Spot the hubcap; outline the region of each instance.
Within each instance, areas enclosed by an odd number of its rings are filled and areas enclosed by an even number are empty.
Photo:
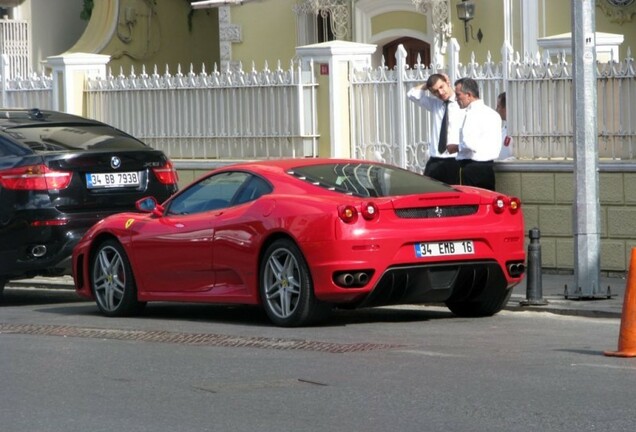
[[[278,318],[288,318],[293,314],[297,307],[299,302],[301,289],[301,279],[299,266],[293,255],[286,249],[277,249],[270,257],[267,262],[264,274],[264,281],[266,297],[265,301],[269,304],[269,308]]]
[[[93,287],[96,298],[102,308],[108,311],[115,311],[120,304],[123,298],[126,280],[124,264],[121,256],[117,250],[110,246],[106,246],[99,251],[93,271]]]

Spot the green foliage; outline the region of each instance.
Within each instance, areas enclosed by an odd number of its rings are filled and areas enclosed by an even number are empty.
[[[90,20],[90,19],[94,5],[94,0],[83,0],[83,8],[80,14],[80,18],[87,21]]]

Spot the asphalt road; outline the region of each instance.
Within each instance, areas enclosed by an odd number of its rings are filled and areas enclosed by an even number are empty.
[[[286,329],[273,327],[257,308],[166,304],[150,305],[141,318],[111,319],[100,316],[93,302],[80,301],[72,291],[9,288],[0,311],[0,427],[3,432],[33,431],[299,431],[624,431],[636,428],[633,397],[636,386],[636,360],[605,357],[601,352],[616,349],[620,320],[613,318],[587,318],[532,311],[505,311],[491,318],[475,319],[456,318],[444,308],[414,306],[337,312],[327,324],[317,327]]]

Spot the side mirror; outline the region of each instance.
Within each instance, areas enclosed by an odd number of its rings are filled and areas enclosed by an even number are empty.
[[[156,216],[162,216],[164,208],[158,203],[154,197],[146,197],[136,201],[136,207],[138,211],[146,213],[151,213]]]

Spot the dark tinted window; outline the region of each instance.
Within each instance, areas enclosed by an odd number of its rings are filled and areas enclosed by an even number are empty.
[[[0,157],[11,156],[21,156],[32,153],[27,149],[21,146],[2,137],[0,137]]]
[[[14,139],[35,150],[45,151],[89,150],[94,149],[98,150],[139,149],[150,148],[142,142],[111,127],[99,125],[43,125],[24,127],[16,127],[8,129],[5,132]]]
[[[191,214],[224,208],[230,205],[232,199],[243,185],[252,177],[248,174],[243,172],[228,172],[215,175],[205,178],[191,186],[178,195],[170,202],[166,213],[171,215],[180,214]]]
[[[453,189],[449,186],[413,172],[395,167],[384,165],[361,163],[350,163],[346,164],[328,164],[298,167],[293,169],[291,174],[313,184],[331,190],[363,197],[378,197],[452,191]]]
[[[239,204],[255,200],[256,199],[263,195],[270,193],[272,190],[271,186],[264,180],[253,175],[250,179],[238,193],[238,195],[234,201],[234,204]]]

